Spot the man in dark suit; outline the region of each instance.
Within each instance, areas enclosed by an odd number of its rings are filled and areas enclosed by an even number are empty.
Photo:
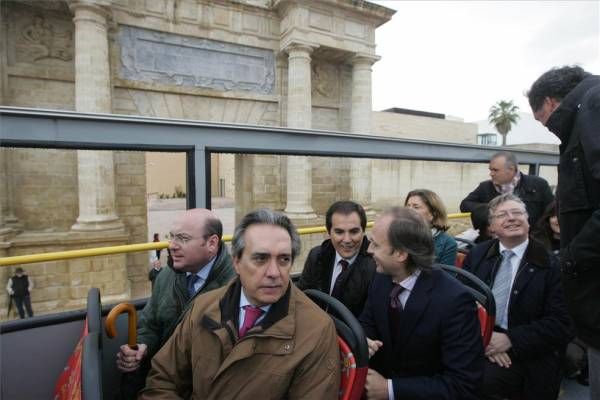
[[[513,193],[521,198],[526,205],[529,216],[529,221],[530,225],[534,225],[542,215],[546,208],[554,199],[552,192],[546,180],[540,177],[532,175],[525,175],[518,170],[518,162],[516,157],[512,152],[502,151],[493,155],[489,164],[490,180],[484,181],[461,202],[460,209],[463,212],[472,212],[478,205],[490,203],[489,201],[501,194],[508,193]]]
[[[367,220],[365,212],[361,205],[351,201],[338,201],[331,205],[326,214],[326,227],[330,238],[312,249],[307,257],[303,271],[297,285],[301,290],[310,289],[317,289],[338,299],[357,317],[362,311],[367,295],[369,286],[375,274],[375,264],[371,256],[367,253],[368,241],[365,236],[365,232]]]
[[[393,208],[385,213],[376,221],[371,233],[369,249],[377,265],[377,273],[370,288],[364,310],[359,319],[368,338],[369,352],[372,356],[365,389],[368,399],[478,399],[484,361],[483,348],[475,301],[471,294],[457,280],[438,268],[432,267],[434,256],[433,239],[429,228],[417,213],[408,208]]]
[[[516,395],[526,399],[546,400],[557,399],[561,378],[561,362],[567,345],[572,337],[570,319],[567,312],[559,271],[555,261],[541,243],[528,238],[529,227],[525,205],[519,198],[511,194],[504,194],[491,201],[489,207],[491,229],[498,238],[480,244],[471,249],[463,268],[477,276],[492,288],[496,303],[496,326],[490,342],[485,351],[487,359],[485,364],[483,399],[498,399],[511,398]]]

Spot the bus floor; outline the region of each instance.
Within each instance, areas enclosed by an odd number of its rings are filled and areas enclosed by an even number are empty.
[[[590,390],[588,386],[581,385],[574,379],[564,379],[561,386],[561,390],[558,400],[590,400]]]

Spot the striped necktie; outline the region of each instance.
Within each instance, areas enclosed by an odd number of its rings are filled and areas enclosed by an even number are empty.
[[[492,290],[496,305],[496,325],[501,327],[504,320],[507,306],[509,300],[510,290],[512,283],[512,267],[511,260],[515,253],[511,250],[502,250],[502,261],[494,279]]]

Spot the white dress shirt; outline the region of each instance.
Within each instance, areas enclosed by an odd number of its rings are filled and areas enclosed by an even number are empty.
[[[339,255],[336,250],[336,256],[334,262],[334,266],[330,283],[330,289],[329,294],[331,294],[335,285],[336,280],[342,271],[342,268],[339,262],[344,258]],[[348,268],[353,264],[356,259],[358,255],[358,251],[353,257],[349,259],[345,259],[348,263]]]

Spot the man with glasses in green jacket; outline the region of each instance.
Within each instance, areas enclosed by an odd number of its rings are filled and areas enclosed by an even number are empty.
[[[222,240],[222,223],[212,211],[205,209],[191,209],[175,220],[168,235],[170,259],[169,266],[157,276],[150,298],[139,316],[137,340],[139,349],[135,350],[124,344],[117,355],[117,366],[120,371],[126,374],[123,380],[122,391],[122,398],[136,398],[138,391],[142,389],[149,369],[151,359],[171,335],[180,320],[198,295],[225,285],[235,276],[230,255]]]

